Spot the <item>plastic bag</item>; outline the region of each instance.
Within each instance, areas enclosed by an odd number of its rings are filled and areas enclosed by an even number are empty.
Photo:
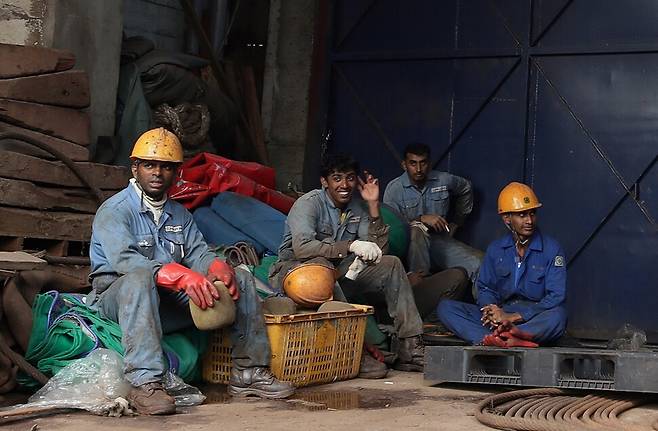
[[[167,370],[163,378],[163,385],[166,391],[170,396],[174,397],[176,407],[183,407],[200,405],[205,401],[206,397],[198,388],[187,384],[178,376],[174,374],[171,370]]]
[[[90,353],[87,357],[73,361],[61,370],[46,383],[42,388],[29,398],[28,403],[21,406],[15,406],[11,409],[19,407],[36,409],[53,408],[69,408],[85,410],[98,415],[109,416],[117,416],[132,414],[126,399],[130,386],[123,376],[122,366],[123,362],[121,357],[114,351],[107,349],[97,349]]]
[[[615,336],[608,344],[609,349],[629,351],[638,351],[643,350],[643,346],[646,344],[647,338],[646,333],[642,330],[626,322],[616,333]]]

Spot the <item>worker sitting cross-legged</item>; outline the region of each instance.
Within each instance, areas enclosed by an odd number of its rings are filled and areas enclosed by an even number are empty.
[[[541,233],[537,227],[537,211],[542,205],[531,188],[524,184],[512,182],[501,191],[498,200],[498,211],[510,233],[495,241],[488,247],[477,282],[478,296],[478,306],[448,299],[440,303],[437,310],[438,316],[447,327],[458,336],[471,343],[502,347],[534,347],[557,340],[565,331],[567,319],[565,306],[566,286],[566,266],[564,253],[556,240]]]
[[[256,395],[268,398],[282,398],[293,394],[292,385],[277,380],[269,371],[270,349],[264,321],[253,278],[247,270],[234,269],[211,253],[189,212],[180,204],[168,198],[166,192],[174,180],[178,166],[183,160],[182,148],[177,136],[162,128],[146,131],[136,142],[131,156],[133,177],[126,188],[103,203],[94,218],[90,252],[92,271],[90,275],[93,289],[86,303],[99,310],[102,316],[118,323],[121,328],[124,353],[124,376],[132,386],[128,397],[132,407],[142,414],[167,414],[175,412],[174,399],[166,393],[162,385],[162,378],[167,366],[161,344],[163,334],[193,325],[189,304],[190,300],[203,310],[214,306],[220,294],[212,282],[222,281],[236,305],[235,320],[231,328],[233,363],[228,390],[231,395]]]
[[[337,282],[333,297],[339,300],[361,301],[364,296],[373,295],[386,303],[388,315],[392,318],[399,347],[396,351],[398,358],[395,368],[412,371],[422,371],[424,362],[424,349],[421,337],[423,331],[421,318],[414,301],[412,290],[401,262],[397,257],[386,255],[388,244],[388,228],[380,216],[379,187],[378,180],[366,172],[363,179],[358,176],[358,165],[349,155],[334,155],[325,158],[320,174],[322,188],[308,192],[296,201],[287,217],[282,244],[279,249],[279,259],[270,270],[270,280],[273,286],[280,288],[286,275],[297,266],[310,261],[335,268]],[[360,376],[374,378],[385,376],[387,371],[380,355],[374,354],[381,361],[373,360],[372,356],[365,353],[362,357]],[[352,196],[358,189],[361,199]]]

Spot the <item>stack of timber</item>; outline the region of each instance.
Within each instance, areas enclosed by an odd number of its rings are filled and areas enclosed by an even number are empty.
[[[89,162],[90,126],[89,114],[84,110],[90,103],[88,75],[82,70],[71,70],[75,64],[75,57],[71,52],[37,47],[0,44],[0,251],[43,250],[53,256],[84,255],[90,238],[93,216],[100,202],[126,186],[130,174],[126,168]]]

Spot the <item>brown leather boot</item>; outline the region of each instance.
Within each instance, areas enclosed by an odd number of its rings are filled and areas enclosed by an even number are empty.
[[[142,415],[161,415],[172,414],[176,412],[176,408],[174,398],[167,394],[160,382],[151,382],[136,387],[132,387],[128,395],[128,400],[132,408],[138,413]]]
[[[424,367],[424,347],[421,336],[415,336],[401,339],[399,340],[398,357],[398,361],[395,363],[394,368],[401,371],[411,371],[422,372]]]
[[[358,377],[368,379],[377,379],[386,377],[388,373],[388,368],[385,363],[379,361],[371,356],[368,352],[364,350],[360,363],[360,365]]]

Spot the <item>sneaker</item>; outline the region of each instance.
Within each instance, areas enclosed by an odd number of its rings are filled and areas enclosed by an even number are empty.
[[[359,372],[358,377],[368,379],[377,379],[386,377],[388,373],[388,368],[385,363],[379,361],[371,356],[368,352],[364,350],[361,358]]]
[[[138,413],[142,415],[161,415],[172,414],[176,412],[176,408],[174,398],[167,394],[160,382],[151,382],[136,387],[132,387],[128,394],[128,400],[133,409]]]
[[[232,367],[228,388],[228,393],[233,396],[247,396],[252,395],[264,398],[277,399],[286,398],[293,394],[295,389],[290,383],[281,381],[276,378],[268,368],[262,367],[253,367],[240,370]]]
[[[422,372],[424,367],[424,347],[421,336],[415,336],[401,339],[399,340],[398,355],[398,360],[395,364],[395,369],[402,371],[409,371]]]

